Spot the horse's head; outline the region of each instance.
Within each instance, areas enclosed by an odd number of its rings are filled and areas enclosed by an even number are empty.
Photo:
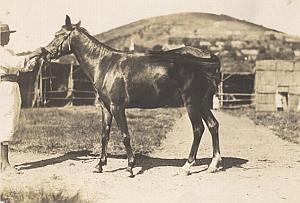
[[[80,26],[80,21],[76,24],[72,24],[70,18],[67,14],[65,21],[65,25],[62,26],[60,30],[55,33],[55,37],[45,48],[49,53],[47,57],[49,59],[56,59],[62,56],[67,55],[73,53],[71,46],[72,39],[73,39],[75,34],[74,33]]]

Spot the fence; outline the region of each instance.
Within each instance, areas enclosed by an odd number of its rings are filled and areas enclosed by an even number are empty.
[[[51,63],[50,65],[45,66],[41,65],[41,67],[37,73],[34,88],[34,96],[32,102],[32,106],[62,106],[67,105],[94,104],[96,99],[96,95],[93,87],[91,83],[79,67],[72,64]]]
[[[92,85],[79,66],[69,64],[55,63],[55,62],[45,66],[42,64],[40,69],[37,72],[35,77],[34,91],[29,92],[29,94],[34,95],[30,106],[53,106],[76,105],[93,105],[96,101],[96,94]],[[253,74],[230,73],[222,73],[222,80],[217,97],[218,108],[230,109],[231,108],[239,108],[253,105],[255,94],[252,94],[253,85],[251,81],[252,81]]]
[[[254,105],[255,98],[255,94],[253,93],[254,87],[254,74],[251,72],[221,72],[221,82],[218,89],[219,90],[217,94],[216,95],[217,99],[218,100],[213,102],[218,102],[218,107],[224,109],[232,109],[237,108],[248,107]]]
[[[245,107],[253,106],[255,101],[255,94],[245,93],[219,93],[215,96],[219,97],[217,102],[219,102],[218,106],[223,109],[233,109]]]

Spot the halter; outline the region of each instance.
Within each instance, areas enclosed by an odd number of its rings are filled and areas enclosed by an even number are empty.
[[[70,31],[66,36],[65,34],[65,36],[61,43],[56,47],[57,54],[56,52],[57,55],[58,51],[58,50],[62,50],[63,43],[67,40],[68,44],[68,50],[70,53],[71,49],[71,41],[70,37],[71,33],[75,30]]]

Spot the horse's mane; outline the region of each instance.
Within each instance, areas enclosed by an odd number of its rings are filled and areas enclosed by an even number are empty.
[[[113,48],[101,42],[93,36],[89,34],[89,33],[85,28],[81,27],[79,27],[78,30],[83,33],[94,43],[99,46],[101,46],[101,47],[111,51],[120,52],[122,51]]]

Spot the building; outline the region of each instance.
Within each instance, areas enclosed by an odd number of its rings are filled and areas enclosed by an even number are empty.
[[[300,61],[274,60],[264,60],[256,62],[255,87],[255,101],[256,111],[276,111],[280,110],[289,111],[298,111],[299,104],[300,98]]]
[[[68,104],[75,105],[93,105],[96,100],[95,92],[93,86],[83,72],[79,65],[71,63],[65,63],[56,61],[35,69],[33,72],[23,73],[20,74],[20,80],[19,78],[21,96],[22,100],[22,107],[47,106],[63,106]]]
[[[259,52],[258,50],[254,49],[243,49],[241,50],[242,54],[246,57],[246,60],[250,60],[255,61],[257,59]]]

